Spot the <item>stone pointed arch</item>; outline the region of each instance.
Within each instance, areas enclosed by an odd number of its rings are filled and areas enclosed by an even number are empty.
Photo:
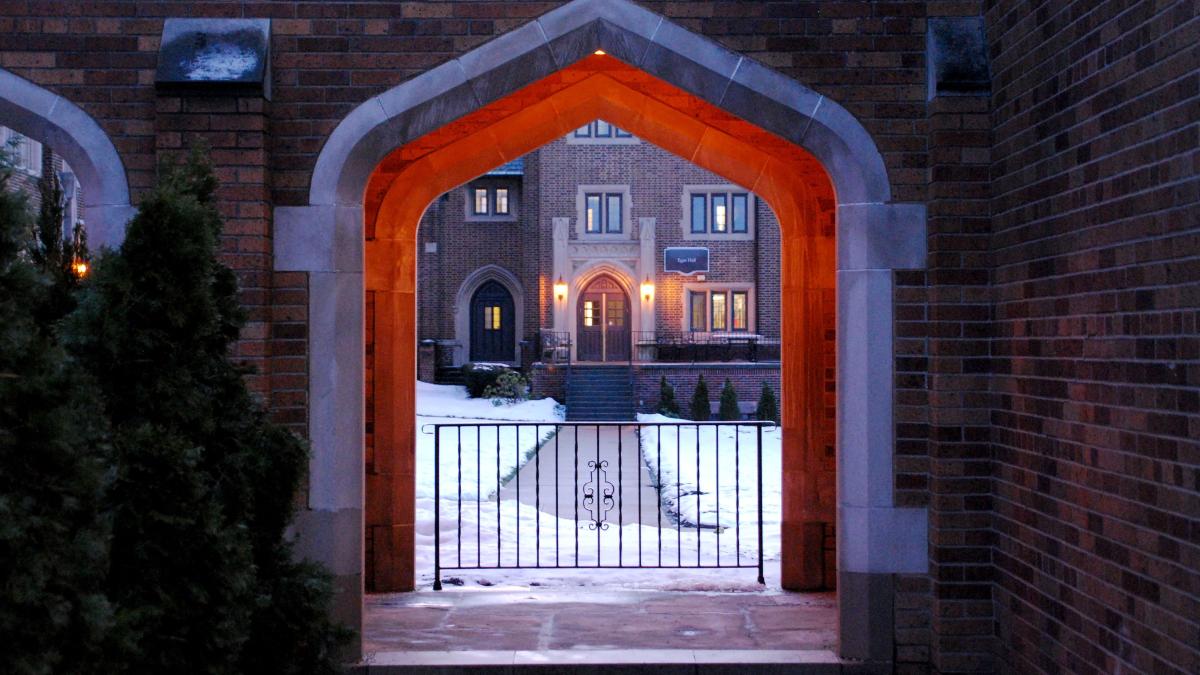
[[[454,299],[454,314],[455,340],[460,347],[455,354],[454,365],[458,365],[470,359],[470,307],[472,298],[477,290],[489,281],[495,281],[508,290],[513,299],[515,310],[515,329],[513,349],[515,354],[520,355],[519,341],[524,337],[525,291],[519,279],[510,270],[498,265],[488,264],[474,270],[463,281]]]
[[[91,246],[117,246],[123,241],[126,224],[133,214],[125,168],[111,140],[95,120],[87,113],[63,97],[5,70],[0,67],[0,123],[49,146],[69,163],[79,179],[82,191],[84,217]]]
[[[802,234],[793,231],[793,250],[836,268],[837,328],[837,470],[838,594],[842,656],[885,661],[891,658],[893,574],[928,572],[926,509],[894,505],[894,387],[879,384],[894,382],[893,270],[925,267],[925,205],[894,202],[883,157],[865,127],[840,105],[781,74],[626,0],[576,0],[362,103],[339,124],[324,145],[314,167],[308,206],[275,209],[276,269],[310,272],[310,435],[313,451],[308,510],[300,516],[301,551],[330,565],[343,589],[341,615],[352,621],[359,614],[362,583],[363,479],[363,289],[385,289],[397,314],[396,330],[409,337],[415,281],[415,227],[426,204],[451,185],[422,185],[450,170],[435,157],[421,166],[413,181],[396,181],[374,192],[370,181],[394,150],[453,127],[459,119],[496,112],[528,86],[580,65],[599,50],[692,99],[767,134],[820,166],[836,201],[836,253],[805,248]],[[640,136],[673,140],[669,150],[711,170],[715,157],[745,157],[710,120],[684,120],[695,134],[685,139],[649,119]],[[772,160],[748,168],[775,200],[771,206],[799,212],[805,186],[788,179],[785,162]],[[404,223],[385,237],[368,242],[377,265],[364,266],[368,199],[377,201],[396,184],[406,191],[391,218]],[[453,167],[459,183],[526,150],[491,138],[489,146]],[[611,83],[596,82],[593,94],[623,98],[625,114],[637,121],[636,101]],[[391,523],[381,531],[400,549],[411,541],[411,525]],[[411,569],[399,564],[387,584],[397,589],[411,583]],[[394,438],[413,435],[411,413],[388,427]],[[415,356],[398,351],[398,372],[415,371]],[[411,485],[398,481],[394,499],[409,499]],[[804,265],[785,257],[785,278]],[[567,133],[571,128],[546,125],[538,134]],[[491,134],[486,124],[471,124],[476,134]],[[410,391],[395,400],[412,407]]]

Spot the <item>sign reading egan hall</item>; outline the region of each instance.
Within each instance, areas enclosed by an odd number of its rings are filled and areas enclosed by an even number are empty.
[[[709,271],[709,249],[704,247],[669,247],[664,250],[664,271],[675,272],[685,275],[700,273]]]

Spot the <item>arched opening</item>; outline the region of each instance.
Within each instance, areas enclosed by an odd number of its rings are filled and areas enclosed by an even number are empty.
[[[412,587],[415,298],[416,229],[422,211],[437,195],[600,116],[759,195],[773,207],[782,229],[783,499],[784,586],[805,587],[805,524],[837,513],[840,653],[854,658],[890,658],[892,573],[927,571],[925,510],[893,504],[893,438],[892,381],[892,270],[924,266],[924,206],[893,203],[882,157],[865,129],[845,109],[793,81],[630,3],[614,0],[577,0],[363,104],[341,123],[318,158],[308,206],[276,210],[276,267],[310,272],[310,429],[314,452],[308,510],[301,518],[301,552],[329,564],[347,592],[340,596],[343,617],[358,622],[364,568],[376,588],[406,589]],[[390,413],[374,425],[374,447],[363,451],[363,288],[376,293],[373,323],[377,335],[374,404]],[[816,320],[828,297],[837,297],[837,401],[826,396],[819,370],[802,367],[816,358],[823,341]],[[826,411],[837,406],[837,444],[824,443],[832,423]],[[367,561],[360,541],[364,521],[373,541]],[[821,219],[821,199],[836,206],[834,221]],[[837,457],[837,496],[829,468]],[[363,458],[370,459],[364,482]]]
[[[515,356],[515,307],[512,295],[504,286],[495,281],[487,281],[476,290],[471,299],[470,320],[470,357],[471,361],[504,362],[514,361]]]
[[[605,274],[590,280],[578,297],[576,312],[577,360],[583,362],[623,361],[631,356],[630,306],[628,293],[610,276]]]
[[[0,68],[0,124],[47,145],[71,166],[78,181],[83,202],[81,216],[87,224],[89,243],[93,248],[119,245],[123,239],[125,226],[133,214],[125,168],[111,140],[95,120],[83,110],[62,97]]]

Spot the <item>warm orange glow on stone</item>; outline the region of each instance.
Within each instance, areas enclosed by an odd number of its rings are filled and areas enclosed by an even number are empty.
[[[834,438],[834,421],[825,412],[833,406],[824,388],[822,364],[827,363],[821,318],[832,313],[836,268],[833,219],[834,189],[822,165],[807,151],[625,63],[597,53],[398,148],[381,161],[369,181],[364,202],[366,241],[365,285],[376,296],[375,465],[367,480],[367,526],[374,534],[375,590],[412,589],[415,402],[416,286],[417,232],[423,211],[434,198],[499,165],[519,157],[599,117],[756,193],[773,208],[781,227],[782,340],[783,505],[782,584],[789,589],[818,588],[822,583],[813,561],[824,552],[804,547],[804,524],[834,521],[833,469],[824,449]],[[566,300],[567,286],[560,278],[552,287],[558,302]]]

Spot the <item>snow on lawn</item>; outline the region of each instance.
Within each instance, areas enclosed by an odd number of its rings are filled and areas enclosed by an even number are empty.
[[[463,499],[487,498],[533,454],[539,442],[554,435],[554,425],[564,420],[563,409],[554,399],[530,400],[511,405],[494,406],[491,399],[469,398],[465,387],[417,382],[417,497],[432,500],[434,495],[435,424],[497,424],[480,428],[442,428],[441,487],[443,498],[458,498],[460,485]],[[515,421],[530,425],[511,426]],[[461,482],[459,477],[461,444]],[[537,426],[538,422],[552,426]]]
[[[758,488],[757,429],[750,427],[736,431],[734,426],[685,426],[661,427],[661,440],[658,427],[645,427],[641,434],[643,457],[656,481],[660,475],[664,507],[683,524],[719,532],[722,545],[729,539],[724,534],[740,526],[743,533],[756,533]],[[781,429],[776,428],[762,431],[762,453],[764,557],[771,560],[778,559],[780,547],[781,493]],[[681,420],[654,414],[639,414],[638,421],[652,423],[677,423]]]

